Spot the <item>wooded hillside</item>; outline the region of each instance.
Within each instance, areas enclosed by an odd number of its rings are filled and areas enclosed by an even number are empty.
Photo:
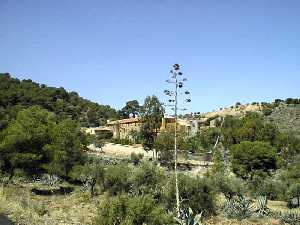
[[[107,105],[100,105],[80,97],[77,92],[68,92],[63,88],[47,87],[46,85],[37,83],[30,80],[21,80],[14,78],[8,73],[2,74],[0,72],[0,131],[7,127],[8,123],[16,118],[16,116],[19,111],[28,107],[36,105],[53,112],[62,119],[70,118],[79,122],[83,126],[98,126],[104,124],[107,119],[112,119],[117,117],[116,110]]]

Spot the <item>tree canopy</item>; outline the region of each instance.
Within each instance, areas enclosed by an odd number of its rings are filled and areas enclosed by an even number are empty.
[[[98,126],[106,123],[107,119],[113,119],[117,118],[117,112],[108,105],[101,105],[82,98],[75,92],[68,92],[63,88],[46,87],[46,85],[37,83],[30,80],[21,80],[13,78],[8,74],[0,74],[0,131],[8,126],[9,122],[13,121],[16,117],[17,113],[23,109],[31,106],[36,105],[55,113],[59,117],[63,119],[69,118],[80,122],[81,126]]]
[[[69,119],[63,120],[57,120],[54,114],[37,106],[33,106],[19,112],[15,121],[11,123],[1,136],[0,148],[1,162],[0,164],[1,170],[6,171],[13,175],[15,169],[20,169],[29,174],[38,173],[45,171],[51,174],[55,174],[61,176],[67,176],[72,167],[76,164],[82,163],[83,159],[83,149],[86,144],[85,137],[80,130],[80,126],[75,122]]]
[[[254,142],[244,141],[239,144],[233,145],[231,149],[231,159],[232,171],[239,176],[245,179],[248,178],[252,179],[255,173],[260,172],[265,172],[267,173],[277,168],[277,158],[276,149],[272,147],[269,143],[256,141]]]
[[[144,122],[142,126],[141,132],[144,139],[143,145],[145,149],[152,149],[154,144],[155,139],[161,126],[162,119],[164,115],[164,109],[162,104],[156,96],[148,96],[145,100],[142,109],[141,113],[143,121]]]
[[[140,114],[141,106],[140,106],[138,101],[137,100],[134,100],[126,102],[125,108],[124,106],[119,112],[120,116],[120,117],[125,118],[129,118],[131,116],[134,118]]]

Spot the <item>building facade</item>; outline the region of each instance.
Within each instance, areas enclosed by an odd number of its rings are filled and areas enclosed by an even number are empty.
[[[130,119],[125,119],[113,121],[108,121],[107,124],[107,128],[110,129],[113,134],[113,138],[122,139],[131,139],[131,137],[134,132],[137,133],[141,131],[141,128],[143,123],[141,118],[128,118]],[[200,122],[197,120],[179,119],[177,121],[177,128],[179,132],[182,132],[189,136],[192,136],[198,133]],[[162,121],[161,126],[159,132],[169,131],[173,131],[175,127],[175,118],[171,117],[165,117],[167,118],[162,118]]]

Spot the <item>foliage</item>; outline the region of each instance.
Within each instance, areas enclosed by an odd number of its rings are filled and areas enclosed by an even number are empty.
[[[141,115],[143,120],[143,124],[141,129],[141,133],[143,137],[144,140],[143,145],[146,150],[151,150],[153,147],[155,140],[156,137],[161,126],[161,122],[164,115],[164,109],[161,102],[159,100],[156,96],[148,96],[145,100],[141,111]]]
[[[71,173],[71,176],[73,180],[78,180],[82,182],[88,189],[89,186],[92,197],[95,193],[95,187],[97,184],[102,186],[104,181],[104,168],[102,164],[98,160],[91,158],[83,165],[78,165],[74,167]]]
[[[56,174],[60,176],[68,176],[73,166],[76,165],[83,164],[84,162],[83,147],[82,143],[86,143],[85,137],[81,131],[79,125],[75,122],[69,119],[60,122],[53,128],[51,132],[52,140],[50,143],[45,145],[44,148],[45,151],[50,163],[42,165],[49,173]]]
[[[134,144],[131,140],[126,138],[127,139],[122,138],[124,139],[120,139],[114,138],[115,139],[111,139],[110,142],[115,144],[128,145],[133,145]]]
[[[63,181],[57,176],[55,175],[45,174],[41,174],[43,175],[35,179],[35,182],[39,182],[44,185],[54,186],[59,184]]]
[[[174,134],[167,132],[162,132],[156,139],[154,143],[153,147],[156,151],[159,156],[160,161],[169,162],[173,161],[174,143]]]
[[[256,212],[259,217],[269,216],[271,212],[269,208],[267,206],[268,200],[266,196],[259,196],[257,199],[257,208]]]
[[[132,179],[132,189],[131,191],[133,195],[140,195],[151,194],[155,200],[160,201],[162,196],[162,194],[167,178],[163,171],[160,169],[155,165],[148,163],[143,163],[138,169],[134,171]]]
[[[255,142],[244,141],[239,144],[232,146],[230,154],[231,154],[231,159],[232,171],[236,174],[244,179],[248,178],[252,179],[255,173],[260,171],[265,172],[269,172],[277,168],[276,161],[277,163],[277,157],[276,150],[268,143],[255,141]]]
[[[108,105],[101,105],[82,98],[75,92],[68,92],[63,88],[58,88],[48,87],[45,85],[36,83],[31,80],[20,80],[13,78],[8,74],[0,74],[0,131],[8,126],[8,124],[15,119],[18,112],[31,106],[35,105],[54,113],[61,119],[65,119],[70,118],[74,120],[79,121],[82,126],[98,126],[106,123],[107,119],[117,118],[117,112]]]
[[[223,173],[218,173],[213,176],[213,184],[217,191],[223,193],[225,197],[229,200],[235,197],[242,197],[246,192],[246,186],[244,182],[244,181],[237,177],[233,176],[229,176]]]
[[[142,158],[143,160],[143,154],[139,153],[140,154],[132,153],[131,152],[130,158],[131,162],[135,165],[139,165],[141,160]]]
[[[300,215],[296,213],[292,212],[286,212],[288,213],[283,213],[280,218],[282,222],[287,223],[285,224],[296,225],[300,225]]]
[[[137,197],[129,197],[125,195],[119,195],[114,197],[106,197],[100,204],[98,208],[97,215],[95,222],[96,225],[106,225],[110,224],[121,225],[139,225],[143,224],[152,225],[158,225],[173,224],[173,220],[172,216],[168,214],[162,206],[155,204],[155,201],[149,195]]]
[[[248,200],[243,197],[237,197],[239,198],[235,198],[228,200],[227,201],[224,206],[223,209],[224,213],[227,218],[242,220],[248,218],[252,215],[252,205],[251,201]]]
[[[214,152],[213,157],[213,163],[212,172],[213,174],[222,173],[224,174],[226,171],[226,166],[224,161],[224,157],[222,156],[221,151],[222,150],[218,149]]]
[[[196,137],[200,140],[199,141],[205,150],[206,148],[208,152],[210,150],[211,150],[214,145],[217,138],[220,132],[220,129],[215,127],[211,127],[213,128],[210,128],[201,132],[202,133],[198,133]]]
[[[119,112],[118,112],[121,118],[130,118],[130,116],[134,116],[132,117],[134,118],[140,114],[141,106],[140,106],[138,101],[137,100],[134,100],[126,102],[125,108],[124,106]]]
[[[187,210],[189,207],[193,209],[195,213],[199,213],[203,212],[203,216],[208,216],[214,214],[216,209],[215,202],[215,195],[214,190],[209,183],[205,178],[195,177],[191,177],[184,175],[179,175],[179,190],[181,201],[181,205],[183,210]],[[168,184],[165,192],[163,197],[168,209],[172,209],[175,205],[175,180],[171,179]]]
[[[82,151],[86,143],[85,140],[85,136],[81,133],[80,128],[75,122],[68,119],[67,120],[57,121],[54,115],[46,110],[34,106],[19,112],[17,118],[4,132],[0,146],[0,150],[2,157],[2,170],[9,172],[12,176],[16,169],[21,169],[30,174],[46,172],[50,174],[55,174],[59,176],[68,176],[69,171],[74,165],[82,163],[84,159]]]
[[[132,142],[136,144],[142,144],[143,142],[143,138],[142,133],[136,130],[131,130],[129,133],[129,137]]]
[[[293,162],[300,153],[300,139],[292,132],[288,132],[286,133],[280,133],[278,136],[278,137],[275,142],[275,146],[278,148],[285,163],[287,165]]]
[[[197,214],[196,215],[190,207],[188,210],[185,210],[181,212],[180,218],[175,218],[176,221],[181,225],[202,225],[201,221],[202,217],[202,213]]]
[[[284,199],[286,187],[286,184],[283,182],[272,177],[267,177],[269,178],[262,178],[260,182],[253,185],[252,189],[254,190],[256,196],[266,196],[267,198],[268,199],[273,200],[278,199],[276,200],[280,200]]]
[[[123,164],[118,164],[120,165],[109,165],[105,171],[104,185],[104,189],[110,193],[111,195],[115,195],[119,193],[125,192],[129,192],[131,186],[130,179],[131,174],[131,170],[127,165]]]
[[[195,136],[183,138],[182,143],[180,143],[180,149],[183,150],[190,151],[188,152],[194,153],[203,151],[201,140],[200,141],[199,135],[197,135]]]
[[[291,199],[296,198],[297,200],[297,207],[299,207],[300,205],[300,181],[296,183],[293,183],[288,189],[288,195],[289,199]]]

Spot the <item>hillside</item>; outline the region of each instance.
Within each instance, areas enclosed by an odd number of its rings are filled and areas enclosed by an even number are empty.
[[[264,102],[260,103],[256,103],[241,105],[243,104],[237,104],[234,106],[223,108],[217,111],[210,112],[204,113],[199,116],[197,114],[196,118],[198,118],[205,124],[209,126],[214,126],[214,122],[217,118],[229,116],[240,117],[240,118],[250,112],[254,112],[259,113],[263,115],[266,122],[270,122],[278,127],[280,131],[285,132],[291,132],[296,133],[300,138],[300,103],[299,99],[289,98],[285,100],[276,99],[273,103],[266,103]]]
[[[116,110],[107,105],[100,105],[80,97],[77,92],[68,92],[63,88],[47,87],[46,85],[37,83],[30,80],[21,80],[14,78],[9,74],[0,74],[0,130],[4,129],[8,124],[8,123],[14,119],[19,111],[33,105],[37,105],[50,111],[53,112],[61,118],[70,118],[80,122],[82,126],[98,126],[105,123],[109,119],[116,118],[117,116]]]
[[[291,131],[296,133],[300,138],[300,104],[290,104],[282,103],[277,107],[276,107],[272,110],[271,114],[266,116],[267,121],[274,123],[281,131],[285,132],[289,132]]]
[[[248,112],[256,112],[261,111],[263,106],[261,104],[257,103],[258,104],[244,104],[246,105],[237,104],[236,106],[226,107],[228,108],[223,108],[217,111],[209,112],[202,114],[201,116],[205,118],[219,117],[230,116],[240,116],[244,115]]]

